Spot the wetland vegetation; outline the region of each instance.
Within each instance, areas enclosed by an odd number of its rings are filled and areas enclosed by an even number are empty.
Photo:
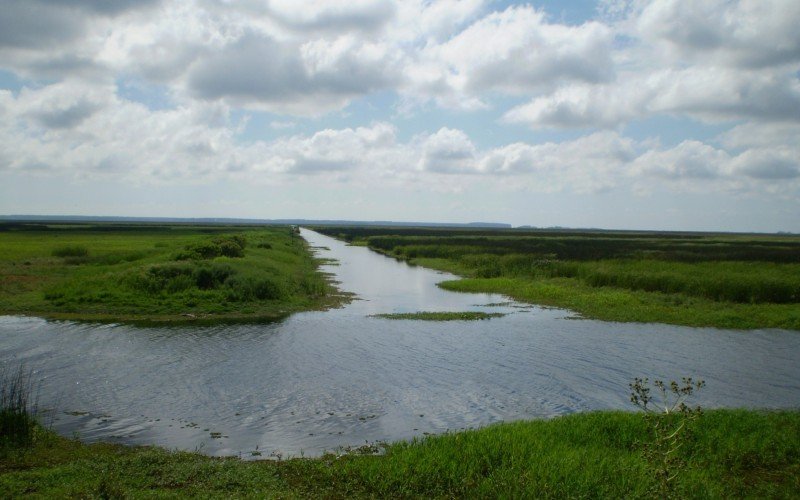
[[[441,283],[442,288],[455,291],[502,293],[522,301],[571,309],[589,318],[615,321],[658,322],[691,326],[710,326],[728,328],[779,328],[800,330],[800,238],[788,235],[776,236],[764,235],[634,232],[401,228],[359,227],[318,227],[318,231],[412,263],[461,275],[466,279]]]
[[[19,314],[61,319],[156,322],[171,321],[261,320],[281,317],[293,312],[330,306],[342,300],[320,272],[304,241],[290,227],[117,224],[66,224],[2,223],[0,229],[0,314]]]
[[[194,453],[169,451],[157,448],[99,444],[85,445],[37,427],[33,443],[6,453],[0,459],[0,494],[4,497],[168,497],[283,498],[402,498],[505,497],[548,498],[658,498],[659,480],[641,446],[652,440],[650,424],[643,413],[617,412],[593,412],[542,420],[501,424],[479,429],[424,438],[385,446],[367,446],[346,455],[330,453],[319,458],[254,461],[213,458]],[[675,452],[681,466],[670,486],[670,494],[684,498],[796,498],[800,493],[800,412],[768,412],[737,410],[712,410],[687,424],[686,438]],[[379,456],[371,453],[383,449]]]
[[[246,461],[150,447],[103,443],[85,444],[57,435],[33,420],[30,377],[24,370],[8,372],[3,388],[10,387],[0,418],[4,438],[0,458],[0,497],[280,497],[284,498],[467,497],[657,497],[665,489],[662,471],[669,471],[668,494],[679,497],[724,497],[797,498],[800,494],[800,411],[714,409],[685,420],[677,447],[663,431],[679,427],[654,426],[661,419],[642,412],[596,411],[426,436],[387,445],[370,444],[348,453],[330,453],[317,458]],[[322,280],[306,247],[288,228],[174,227],[127,228],[82,226],[43,228],[39,226],[1,231],[4,305],[8,296],[15,312],[51,316],[98,311],[102,303],[79,298],[99,291],[131,304],[121,317],[139,318],[162,300],[162,318],[179,320],[190,305],[184,301],[208,292],[207,302],[197,301],[197,317],[214,304],[231,308],[217,315],[231,318],[234,310],[252,307],[264,314],[294,308],[315,307],[329,299],[305,290],[300,283],[309,276]],[[482,252],[502,264],[499,275],[456,282],[485,288],[493,282],[505,294],[509,283],[558,287],[564,281],[562,293],[575,292],[583,264],[592,271],[593,259],[547,257],[554,265],[575,266],[575,276],[504,275],[516,259],[525,263],[526,253],[491,253],[484,244]],[[692,297],[693,289],[668,293],[598,283],[579,284],[586,289],[585,301],[597,301],[595,292]],[[391,249],[380,250],[404,259],[460,268],[462,275],[474,271],[470,258],[412,257]],[[660,262],[730,264],[732,269],[746,269],[748,261],[759,267],[770,261],[746,260],[738,248],[739,260],[650,259],[655,270]],[[617,274],[627,260],[637,273],[652,269],[629,256],[604,258]],[[716,302],[746,306],[795,307],[795,302],[736,302],[729,298]],[[266,276],[281,284],[279,298],[271,298],[272,288],[257,285]],[[282,370],[297,385],[297,372],[285,371],[309,345],[305,342]],[[265,458],[271,450],[257,448],[245,458]],[[653,462],[669,452],[668,469]],[[320,359],[336,357],[327,343]],[[795,266],[786,256],[770,264]],[[320,377],[330,382],[332,372],[324,368]],[[274,365],[259,354],[256,364]],[[358,241],[374,247],[369,236]],[[780,280],[781,272],[763,276]],[[697,271],[699,283],[709,280]],[[452,358],[454,348],[441,350]],[[776,244],[773,257],[783,252]],[[310,398],[306,386],[301,397]],[[171,351],[163,358],[172,363]],[[274,377],[262,376],[271,385]]]

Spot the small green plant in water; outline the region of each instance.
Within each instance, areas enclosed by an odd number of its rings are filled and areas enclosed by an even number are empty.
[[[642,452],[656,480],[657,489],[654,493],[661,498],[673,497],[675,481],[685,464],[677,452],[691,437],[688,424],[702,415],[701,406],[688,406],[687,401],[696,391],[705,386],[704,380],[695,381],[690,377],[683,377],[681,383],[674,381],[667,383],[661,380],[654,380],[653,385],[659,394],[659,401],[654,401],[655,397],[651,393],[651,387],[648,379],[635,378],[633,383],[629,384],[631,390],[630,401],[636,406],[643,410],[651,432],[651,441],[642,444]]]
[[[0,453],[7,448],[23,448],[28,447],[32,444],[36,422],[35,418],[37,407],[33,391],[33,385],[30,372],[20,365],[16,371],[5,365],[0,371]]]

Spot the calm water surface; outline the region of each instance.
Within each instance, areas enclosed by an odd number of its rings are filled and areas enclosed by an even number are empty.
[[[353,247],[305,229],[303,235],[322,257],[338,259],[339,265],[326,266],[343,289],[360,297],[342,309],[298,314],[275,324],[202,327],[143,327],[55,322],[23,317],[0,317],[0,360],[8,364],[21,361],[37,372],[40,405],[51,409],[47,418],[57,431],[89,441],[103,440],[201,451],[208,454],[249,457],[316,455],[326,450],[378,441],[389,441],[512,420],[612,408],[630,409],[627,385],[636,375],[671,379],[689,375],[707,380],[697,400],[706,407],[800,407],[800,333],[779,330],[741,331],[576,320],[570,311],[526,306],[497,295],[451,293],[434,285],[453,276],[403,264],[360,247]],[[427,322],[382,320],[369,314],[426,310],[505,312],[506,317],[474,322]]]

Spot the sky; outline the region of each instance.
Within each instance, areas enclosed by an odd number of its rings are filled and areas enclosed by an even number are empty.
[[[525,2],[478,0],[4,0],[0,15],[0,214],[341,219],[441,222],[502,222],[518,225],[670,230],[800,232],[800,0],[589,0]]]

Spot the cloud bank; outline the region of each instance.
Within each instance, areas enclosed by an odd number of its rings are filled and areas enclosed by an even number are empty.
[[[286,0],[175,1],[9,0],[0,12],[0,69],[19,83],[0,87],[0,174],[58,175],[74,179],[105,177],[143,184],[206,183],[229,179],[268,184],[291,183],[303,178],[325,179],[333,184],[422,186],[435,190],[479,185],[498,191],[593,193],[616,190],[640,197],[657,188],[683,193],[711,191],[739,196],[777,196],[800,204],[800,3],[793,0],[715,0],[701,3],[685,0],[603,0],[594,16],[574,23],[560,21],[536,5],[513,5],[500,9],[492,2],[477,0],[374,0],[293,2]],[[658,131],[638,132],[637,125],[662,118],[685,125],[685,132],[670,131],[666,142]],[[265,113],[266,124],[255,138],[246,117]],[[484,119],[486,135],[461,122]],[[442,116],[428,124],[414,116]],[[514,140],[495,139],[512,129]],[[375,101],[385,108],[368,111]]]

